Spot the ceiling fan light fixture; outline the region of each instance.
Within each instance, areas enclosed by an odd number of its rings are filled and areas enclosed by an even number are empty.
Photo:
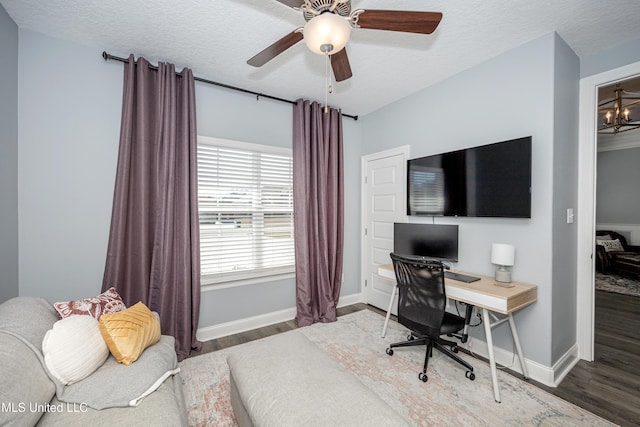
[[[351,26],[347,19],[341,17],[334,13],[327,12],[319,15],[308,21],[304,27],[303,34],[305,42],[310,50],[316,54],[325,55],[326,53],[333,54],[344,48],[350,38]],[[327,52],[327,45],[331,45],[331,49]]]

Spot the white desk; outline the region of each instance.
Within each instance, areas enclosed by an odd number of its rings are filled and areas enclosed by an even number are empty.
[[[466,283],[445,278],[445,289],[448,298],[466,303],[482,309],[483,322],[485,330],[491,370],[494,395],[496,402],[500,402],[500,395],[491,329],[508,321],[516,348],[523,375],[528,379],[528,372],[512,313],[536,301],[537,297],[537,286],[516,282],[511,282],[512,287],[506,287],[498,286],[493,278],[470,273],[463,273],[481,278],[478,282]],[[395,282],[395,275],[392,264],[385,264],[378,267],[378,275]],[[397,287],[394,287],[387,312],[381,337],[384,337],[397,291]],[[507,316],[499,319],[492,313],[497,313]],[[492,316],[496,321],[491,322],[490,311]]]

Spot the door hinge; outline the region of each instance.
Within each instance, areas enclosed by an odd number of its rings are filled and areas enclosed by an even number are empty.
[[[365,226],[364,232],[365,236],[368,234],[368,230]]]
[[[366,279],[365,281],[365,287],[369,286],[368,285],[368,283]]]
[[[368,178],[369,177],[365,176],[364,179],[365,184],[369,183],[368,182]]]

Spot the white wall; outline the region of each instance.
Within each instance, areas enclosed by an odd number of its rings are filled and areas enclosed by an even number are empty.
[[[417,157],[532,135],[532,219],[456,218],[435,217],[435,223],[459,224],[459,261],[456,268],[481,274],[493,275],[494,267],[490,262],[490,245],[495,242],[512,243],[516,248],[516,265],[512,268],[513,279],[538,285],[538,302],[516,313],[515,317],[526,357],[546,366],[551,366],[552,296],[552,244],[554,121],[554,60],[556,39],[554,33],[542,37],[379,110],[363,118],[363,155],[406,144],[411,145],[411,157]],[[512,344],[506,326],[495,330],[495,343],[511,352]],[[433,218],[411,218],[412,221],[429,221]],[[473,331],[480,339],[484,339],[483,332]]]
[[[577,316],[577,272],[575,267],[577,262],[577,241],[578,231],[576,222],[567,224],[567,209],[573,209],[575,214],[577,206],[578,178],[578,117],[579,91],[579,59],[567,44],[556,34],[555,39],[554,72],[554,116],[553,120],[554,134],[553,154],[552,259],[552,285],[551,358],[552,363],[556,363],[575,345],[577,338],[575,324]]]
[[[82,46],[27,30],[20,30],[19,89],[19,126],[20,294],[41,296],[54,301],[92,296],[100,291],[107,246],[118,145],[121,108],[123,63],[103,61],[100,48]],[[203,135],[263,144],[290,146],[292,137],[292,106],[216,87],[197,82],[196,93],[198,133]],[[295,307],[294,280],[290,279],[202,293],[200,328]],[[357,235],[359,227],[359,191],[360,123],[344,118],[345,165],[345,280],[341,295],[359,294],[359,252]],[[128,52],[110,52],[126,57]],[[216,76],[201,76],[214,80]]]
[[[119,134],[122,88],[122,65],[118,63],[105,63],[97,49],[77,45],[21,29],[19,37],[19,155],[19,163],[20,295],[43,296],[51,302],[90,296],[100,293],[108,238]]]
[[[625,42],[613,47],[586,57],[580,58],[580,77],[582,78],[595,75],[596,74],[640,61],[640,39]]]
[[[597,176],[596,209],[596,223],[613,224],[640,224],[640,148],[632,148],[630,149],[604,151],[598,152],[597,157],[598,172]]]
[[[19,295],[18,264],[18,170],[17,166],[18,150],[17,86],[18,78],[17,74],[18,66],[18,29],[16,25],[0,4],[0,59],[0,114],[0,302]]]

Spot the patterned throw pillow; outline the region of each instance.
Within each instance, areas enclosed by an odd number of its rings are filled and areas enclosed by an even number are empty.
[[[619,239],[616,239],[612,240],[608,240],[610,241],[603,240],[601,243],[602,246],[604,246],[606,252],[619,252],[624,251],[624,249]]]
[[[612,240],[612,237],[608,234],[604,234],[606,235],[602,235],[596,236],[596,244],[601,246],[603,241],[608,241]]]
[[[114,313],[126,309],[125,305],[117,291],[112,287],[103,293],[95,297],[75,301],[61,302],[54,303],[54,306],[60,318],[65,318],[74,315],[88,315],[94,317],[97,321],[103,313]]]

